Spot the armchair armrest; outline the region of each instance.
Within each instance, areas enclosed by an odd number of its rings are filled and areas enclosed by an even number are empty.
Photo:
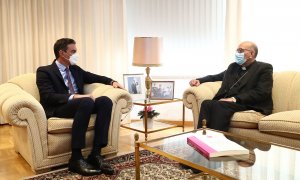
[[[217,81],[219,82],[209,82],[201,84],[197,87],[190,87],[185,90],[183,96],[183,102],[186,107],[192,110],[193,113],[194,127],[196,129],[198,123],[198,119],[201,105],[202,102],[207,99],[212,99],[215,95],[221,86],[221,81]]]
[[[121,104],[121,110],[122,114],[126,113],[130,111],[132,107],[132,98],[130,94],[125,90],[117,88],[115,88],[109,85],[106,85],[98,83],[92,83],[94,84],[89,84],[84,86],[84,93],[87,94],[91,94],[95,97],[106,96],[110,98],[112,100],[113,104]]]
[[[11,125],[17,128],[22,128],[27,129],[28,139],[35,149],[43,149],[44,154],[47,154],[47,121],[45,113],[43,108],[39,102],[30,94],[23,90],[19,86],[10,83],[6,83],[7,89],[1,93],[0,101],[0,105],[2,112],[3,118],[7,120]],[[15,144],[15,148],[18,149],[19,144]]]
[[[29,117],[31,113],[37,121],[42,121],[42,122],[38,124],[34,121],[34,125],[40,125],[39,128],[45,129],[46,130],[47,129],[46,118],[43,108],[39,102],[30,94],[23,90],[18,86],[14,84],[10,83],[6,83],[0,86],[1,95],[0,98],[1,114],[5,120],[6,119],[11,125],[20,126],[28,126],[28,121],[32,120]],[[27,111],[28,114],[24,114],[23,111]]]

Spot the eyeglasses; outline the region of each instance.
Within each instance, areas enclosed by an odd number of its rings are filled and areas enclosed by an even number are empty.
[[[245,50],[250,51],[252,50],[248,49],[238,48],[236,51],[239,53],[244,53]]]

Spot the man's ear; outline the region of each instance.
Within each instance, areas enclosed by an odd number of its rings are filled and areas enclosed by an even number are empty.
[[[253,59],[254,55],[254,51],[251,51],[250,54],[250,58]]]
[[[59,50],[59,55],[62,55],[63,51],[64,50]]]

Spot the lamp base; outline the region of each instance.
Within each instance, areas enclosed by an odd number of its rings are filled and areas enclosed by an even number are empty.
[[[146,101],[149,102],[150,102],[150,93],[151,85],[152,81],[149,74],[150,74],[150,67],[148,67],[147,66],[146,71],[147,76],[145,78],[146,92]]]

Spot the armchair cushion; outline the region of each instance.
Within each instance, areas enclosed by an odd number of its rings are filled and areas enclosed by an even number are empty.
[[[69,118],[63,118],[51,117],[53,118],[49,118],[47,122],[48,122],[48,133],[51,134],[71,133],[73,121],[73,119]],[[93,114],[90,119],[90,122],[89,122],[87,131],[95,129],[94,128],[95,118],[96,118],[95,114]]]
[[[286,111],[272,114],[263,118],[262,119],[259,123],[259,130],[266,133],[271,134],[277,135],[290,138],[299,139],[300,139],[300,110],[294,110],[290,111]]]
[[[234,114],[231,120],[231,122],[230,126],[236,128],[254,129],[257,129],[258,127],[258,123],[265,115],[262,114],[253,110],[249,110],[247,111],[243,111],[235,113]]]

